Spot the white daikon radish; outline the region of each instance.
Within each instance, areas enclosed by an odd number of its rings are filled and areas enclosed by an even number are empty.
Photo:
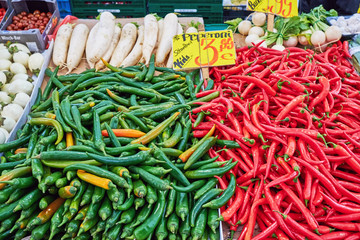
[[[315,30],[311,36],[311,41],[312,45],[316,46],[316,47],[320,46],[324,44],[326,40],[326,37],[324,32],[320,30],[317,30],[316,32]]]
[[[331,26],[327,28],[325,32],[326,37],[326,41],[329,42],[333,42],[337,41],[341,39],[342,35],[341,29],[337,26]]]
[[[75,68],[79,65],[85,49],[85,46],[89,32],[89,28],[84,24],[77,24],[74,29],[72,33],[69,45],[68,53],[67,54],[67,60],[66,65],[68,69],[68,73],[69,73]]]
[[[23,73],[27,73],[27,71],[25,67],[23,67],[25,66],[19,63],[12,63],[10,66],[10,71],[14,74]]]
[[[162,37],[164,25],[164,20],[163,18],[159,20],[158,21],[158,30],[157,39],[156,46],[157,48],[160,43]]]
[[[26,53],[30,54],[30,49],[29,51],[28,47],[23,44],[18,43],[14,43],[10,45],[9,48],[11,50],[13,50],[22,51]],[[17,51],[13,51],[15,52]]]
[[[12,103],[13,104],[9,104],[3,108],[3,111],[1,113],[2,117],[9,117],[15,120],[16,122],[21,117],[23,110],[23,109],[20,105]]]
[[[283,43],[284,46],[287,47],[296,47],[298,43],[298,38],[296,36],[292,36],[287,39],[289,40],[284,40]]]
[[[91,68],[95,67],[94,66],[94,63],[90,62],[90,60],[88,56],[90,56],[90,52],[94,44],[95,38],[96,35],[99,28],[99,23],[100,22],[96,23],[90,31],[86,44],[86,50],[85,48],[86,58],[88,63]]]
[[[57,66],[63,67],[65,65],[67,56],[68,48],[70,42],[71,36],[73,29],[73,25],[71,24],[63,24],[58,30],[55,40],[52,59],[54,64]]]
[[[121,26],[117,25],[116,24],[115,28],[111,44],[110,45],[106,52],[102,58],[107,62],[109,61],[113,53],[115,48],[117,45],[118,44],[121,33]],[[99,60],[95,65],[95,69],[98,70],[99,70],[105,67],[105,64],[101,61],[103,60]]]
[[[144,40],[142,52],[142,57],[141,61],[148,65],[151,57],[151,55],[156,45],[158,34],[159,29],[158,25],[158,21],[157,21],[155,16],[151,14],[149,14],[145,16],[144,21]]]
[[[132,23],[128,23],[123,27],[120,39],[114,51],[110,61],[110,64],[114,66],[119,67],[122,63],[123,61],[128,55],[132,49],[136,41],[137,35],[137,30],[136,26]]]
[[[172,48],[172,40],[173,38],[176,34],[178,29],[177,24],[178,26],[178,18],[174,13],[170,13],[165,16],[164,21],[163,33],[156,53],[156,66],[164,66],[166,58],[170,52]]]
[[[173,54],[172,47],[167,61],[166,67],[169,68],[173,68]],[[183,34],[183,29],[180,23],[178,23],[178,26],[177,35],[179,35]],[[172,46],[172,43],[171,44]]]
[[[238,30],[240,34],[244,35],[248,35],[252,25],[250,21],[246,20],[242,21],[241,21],[238,26]]]
[[[103,12],[100,17],[99,26],[94,40],[93,45],[90,49],[87,58],[90,62],[94,64],[99,61],[101,57],[105,54],[111,43],[115,28],[115,17],[109,12]]]
[[[255,34],[259,36],[260,37],[264,35],[264,31],[261,27],[255,26],[251,28],[248,33],[250,35]]]
[[[0,70],[9,70],[11,63],[12,65],[11,61],[10,61],[6,59],[0,59]]]
[[[14,62],[19,63],[25,66],[26,68],[28,65],[29,55],[26,53],[22,51],[20,51],[13,54],[13,60]],[[1,52],[0,54],[1,56]]]
[[[6,49],[0,49],[0,59],[4,59],[9,60],[11,59],[11,53]]]
[[[264,25],[266,21],[266,15],[263,13],[257,12],[252,15],[252,21],[255,26],[259,26],[260,27]]]
[[[259,39],[259,36],[254,34],[250,34],[252,35],[248,35],[245,39],[245,44],[248,46],[253,46],[253,45],[252,43]]]
[[[136,65],[138,63],[142,56],[144,39],[144,27],[143,25],[138,28],[138,35],[137,40],[132,50],[129,54],[124,60],[121,64],[121,66],[125,67],[132,66]]]
[[[42,67],[44,60],[44,58],[42,54],[40,53],[34,53],[29,57],[29,61],[28,66],[29,64],[29,70],[35,74],[36,75],[38,75]]]

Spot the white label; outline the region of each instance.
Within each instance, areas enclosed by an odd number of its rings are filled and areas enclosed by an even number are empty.
[[[26,42],[27,47],[29,48],[30,52],[38,52],[39,50],[36,43],[34,42]]]
[[[174,12],[183,13],[197,13],[197,9],[174,9]]]
[[[107,10],[107,12],[116,13],[120,13],[120,9],[97,9],[97,12],[102,13],[102,12],[106,12]]]

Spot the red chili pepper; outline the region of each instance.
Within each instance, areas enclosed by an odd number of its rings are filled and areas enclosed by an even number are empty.
[[[323,240],[336,240],[345,239],[347,237],[352,235],[353,234],[352,232],[340,231],[335,231],[337,232],[333,232],[331,233],[325,234],[321,236]]]
[[[346,57],[351,58],[351,56],[349,52],[349,45],[348,41],[344,41],[343,44],[343,51]]]
[[[223,221],[228,221],[237,211],[243,203],[245,194],[244,195],[244,191],[241,188],[237,187],[236,186],[235,194],[235,198],[233,202],[226,210],[227,211],[222,212],[221,217],[222,219],[219,220]]]

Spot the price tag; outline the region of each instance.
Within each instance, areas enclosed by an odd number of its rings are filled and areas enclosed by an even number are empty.
[[[248,0],[247,5],[247,9],[251,11],[255,11],[274,14],[287,18],[287,17],[298,16],[298,1],[296,0]]]
[[[194,33],[178,35],[174,36],[173,41],[173,69],[181,69],[205,67],[216,66],[231,65],[235,64],[236,55],[232,30],[225,30],[223,31],[217,31]]]

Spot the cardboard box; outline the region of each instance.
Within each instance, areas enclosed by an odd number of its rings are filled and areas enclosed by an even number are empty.
[[[45,50],[47,46],[48,40],[47,35],[51,35],[54,30],[60,19],[60,15],[58,7],[56,0],[12,0],[11,5],[12,9],[4,23],[0,29],[0,43],[9,41],[22,43],[26,45],[33,52],[41,52]],[[12,22],[12,17],[23,11],[28,12],[32,12],[36,10],[40,10],[42,12],[51,12],[52,16],[46,27],[42,35],[39,29],[32,29],[24,31],[7,31],[6,29]]]

